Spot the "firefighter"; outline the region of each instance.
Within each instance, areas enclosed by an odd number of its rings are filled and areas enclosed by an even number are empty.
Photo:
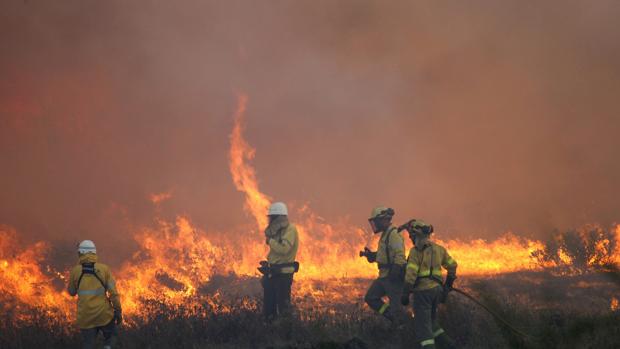
[[[266,320],[271,321],[282,315],[290,315],[291,292],[291,288],[293,280],[293,274],[299,270],[299,263],[295,261],[299,243],[298,238],[298,233],[295,225],[291,224],[288,219],[288,211],[286,205],[281,202],[275,202],[269,207],[268,214],[269,224],[265,231],[266,243],[269,247],[269,251],[266,261],[262,261],[259,270],[263,274],[262,283],[264,291],[263,306],[263,312]]]
[[[395,213],[393,209],[381,206],[372,209],[369,222],[375,234],[381,233],[377,251],[375,252],[371,251],[366,247],[364,251],[360,252],[360,256],[365,256],[369,263],[378,263],[379,274],[377,279],[373,281],[366,294],[364,299],[370,308],[382,315],[391,322],[394,322],[402,313],[399,301],[403,285],[405,263],[406,263],[404,252],[404,240],[397,228],[392,226],[391,221]],[[385,303],[382,298],[387,295],[390,303]]]
[[[437,317],[437,310],[438,304],[443,302],[450,291],[456,278],[457,263],[448,253],[446,249],[430,240],[430,235],[433,231],[433,226],[419,220],[411,220],[403,226],[407,229],[414,246],[409,253],[407,263],[404,288],[402,295],[401,302],[405,307],[409,304],[411,292],[413,294],[414,328],[417,340],[423,349],[434,349],[436,342],[439,348],[455,348],[455,344],[440,326]],[[442,267],[447,270],[447,277],[444,284],[442,277]]]
[[[116,326],[122,324],[122,313],[119,294],[116,288],[110,269],[107,265],[98,262],[95,244],[90,240],[84,240],[78,246],[79,263],[71,270],[68,287],[68,291],[71,296],[78,295],[77,318],[77,324],[81,331],[83,342],[83,348],[94,348],[97,335],[102,332],[104,339],[104,349],[111,349],[113,338],[117,335]]]

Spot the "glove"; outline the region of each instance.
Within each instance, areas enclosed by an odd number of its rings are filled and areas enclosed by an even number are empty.
[[[273,227],[271,226],[269,226],[265,229],[264,234],[267,240],[275,236],[275,235],[277,231],[274,231]]]
[[[368,263],[372,263],[376,262],[376,258],[377,254],[376,252],[370,252],[370,250],[367,256],[366,255]]]
[[[398,227],[398,231],[407,230],[408,232],[412,231],[414,223],[416,222],[416,219],[412,219]]]
[[[113,321],[114,321],[116,325],[118,325],[122,324],[123,319],[122,316],[122,312],[120,311],[115,310],[114,312]]]
[[[289,225],[287,218],[281,216],[273,221],[269,223],[269,224],[265,230],[265,236],[268,238],[273,238],[277,237],[280,231],[285,228]]]
[[[363,249],[365,250],[360,252],[360,257],[366,257],[367,261],[370,263],[374,263],[376,260],[377,252],[373,252],[371,251],[366,247]]]
[[[448,292],[452,290],[454,281],[456,280],[456,276],[450,275],[448,275],[446,279],[446,281],[444,285],[444,290],[447,290]]]
[[[269,274],[270,269],[269,267],[269,263],[266,261],[259,261],[260,267],[257,268],[260,273],[264,275]]]
[[[405,269],[403,265],[394,264],[390,269],[388,275],[388,277],[391,281],[396,282],[403,282],[405,275]]]
[[[447,299],[449,293],[453,288],[453,284],[456,278],[455,276],[448,275],[446,279],[446,281],[442,288],[443,288],[443,291],[440,299],[440,303],[445,303]]]
[[[404,307],[405,306],[409,305],[410,301],[410,293],[406,291],[404,291],[401,297],[401,303]]]

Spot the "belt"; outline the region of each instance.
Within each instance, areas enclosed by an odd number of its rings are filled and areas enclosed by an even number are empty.
[[[422,279],[427,278],[432,280],[433,281],[437,282],[440,286],[443,286],[443,283],[441,279],[435,275],[429,275],[425,276],[418,276],[414,284],[414,287],[417,286],[421,278]]]
[[[299,262],[295,261],[296,262],[285,263],[277,264],[273,264],[269,265],[270,268],[275,271],[280,271],[285,268],[293,267],[294,268],[294,272],[298,272],[299,268]]]
[[[299,268],[299,262],[296,261],[287,263],[271,264],[265,261],[261,261],[260,264],[261,265],[258,269],[261,273],[265,275],[282,273],[282,269],[291,267],[294,269],[294,273],[298,272]]]

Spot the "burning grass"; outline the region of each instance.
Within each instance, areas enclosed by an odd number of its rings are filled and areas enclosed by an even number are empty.
[[[394,330],[362,304],[359,295],[369,284],[371,280],[355,279],[337,292],[345,292],[343,300],[333,301],[315,298],[311,295],[297,296],[294,301],[298,310],[292,319],[270,325],[263,323],[259,310],[261,306],[259,282],[256,278],[230,278],[211,281],[210,289],[189,303],[199,306],[177,306],[153,300],[143,302],[143,310],[148,316],[135,319],[122,329],[119,346],[124,348],[406,348],[415,342],[411,323],[401,330]],[[474,294],[519,329],[529,334],[528,338],[520,338],[468,300],[456,294],[451,294],[447,305],[441,308],[440,317],[444,328],[465,348],[614,348],[620,346],[620,333],[617,324],[620,319],[620,313],[609,308],[609,301],[618,291],[618,286],[603,275],[595,273],[571,276],[554,275],[547,272],[520,272],[491,277],[459,279],[459,286]],[[38,347],[55,348],[78,347],[80,334],[66,322],[49,317],[39,309],[31,307],[29,321],[25,323],[11,321],[11,312],[3,312],[0,319],[0,348],[25,348]],[[246,295],[228,296],[230,288],[241,288],[248,291]],[[328,289],[331,283],[323,283],[314,287]]]
[[[140,249],[115,273],[127,322],[122,335],[122,348],[276,347],[323,348],[408,348],[414,341],[410,326],[396,334],[362,304],[363,294],[376,273],[376,266],[367,263],[356,254],[364,247],[376,245],[364,230],[345,223],[334,225],[327,223],[305,205],[291,211],[300,234],[299,260],[302,266],[296,277],[294,296],[299,311],[293,319],[274,325],[263,324],[258,312],[261,292],[256,265],[267,253],[260,230],[266,225],[265,212],[271,198],[259,190],[256,173],[250,162],[256,152],[243,138],[243,119],[247,98],[240,95],[229,155],[230,172],[237,189],[245,194],[245,208],[254,219],[255,227],[225,234],[208,233],[192,225],[190,218],[181,216],[171,222],[156,218],[152,226],[141,228],[133,234]],[[527,324],[533,337],[525,341],[516,337],[466,300],[455,297],[449,303],[449,313],[442,309],[441,315],[446,329],[466,348],[548,347],[549,343],[557,343],[557,347],[588,347],[592,342],[604,347],[618,344],[618,328],[610,325],[617,319],[619,273],[614,263],[620,262],[620,225],[607,230],[595,226],[559,235],[550,242],[530,240],[507,234],[494,241],[439,240],[458,262],[462,283],[516,324]],[[18,240],[15,229],[0,226],[0,348],[62,347],[77,346],[78,334],[72,328],[75,303],[63,289],[68,271],[51,267],[46,257],[52,248],[44,241],[27,246]],[[151,197],[154,205],[170,197],[171,193]],[[249,236],[240,244],[225,237],[239,235]],[[599,269],[610,277],[591,279]]]
[[[362,304],[363,295],[370,282],[368,277],[337,277],[299,272],[294,289],[294,297],[298,312],[292,320],[276,325],[265,325],[259,315],[261,290],[257,273],[245,273],[243,265],[229,264],[229,269],[218,268],[216,263],[205,263],[204,259],[219,260],[236,257],[222,243],[194,228],[186,218],[180,218],[174,223],[159,221],[151,228],[145,228],[138,233],[143,243],[133,259],[116,273],[127,317],[121,345],[128,348],[205,347],[340,347],[401,348],[414,341],[411,326],[394,336],[389,327]],[[597,228],[594,232],[581,229],[556,236],[551,243],[525,243],[523,239],[509,236],[494,242],[474,241],[468,250],[463,242],[447,242],[464,270],[458,282],[532,337],[524,339],[516,336],[467,300],[455,294],[441,314],[446,329],[466,348],[490,348],[505,347],[542,348],[555,342],[561,348],[586,347],[592,342],[604,347],[617,345],[618,295],[620,272],[613,262],[617,259],[617,227],[607,230]],[[5,226],[0,234],[0,299],[1,303],[0,348],[58,347],[75,346],[80,339],[73,326],[75,302],[61,289],[66,272],[59,272],[45,261],[51,247],[42,241],[23,248],[14,230]],[[467,273],[468,265],[478,260],[493,260],[495,267],[480,274]],[[502,264],[510,255],[521,256],[529,254],[529,263],[521,264],[521,271],[513,272],[514,264]],[[320,271],[323,266],[301,261]],[[583,241],[570,244],[562,240],[574,241],[576,235]],[[544,247],[532,252],[534,245]],[[355,262],[367,266],[362,259]]]
[[[562,233],[557,233],[545,243],[543,248],[539,248],[531,254],[538,262],[541,266],[551,266],[556,268],[559,272],[567,274],[584,273],[588,271],[603,268],[608,268],[620,262],[620,225],[608,229],[595,225],[589,225],[573,230]]]

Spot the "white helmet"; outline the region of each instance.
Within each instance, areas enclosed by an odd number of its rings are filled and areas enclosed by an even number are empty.
[[[280,202],[275,202],[269,207],[268,214],[269,216],[274,215],[288,215],[288,211],[286,206],[284,203]]]
[[[96,248],[94,242],[90,240],[83,240],[78,246],[78,253],[80,254],[84,254],[91,253],[96,254]]]

